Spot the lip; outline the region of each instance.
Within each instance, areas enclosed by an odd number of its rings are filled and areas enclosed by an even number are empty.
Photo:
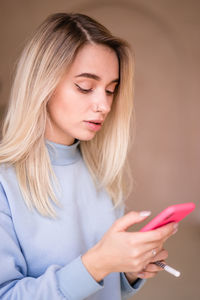
[[[87,120],[86,122],[98,123],[102,125],[103,121],[103,119],[97,119],[95,120]]]
[[[88,128],[89,129],[93,131],[97,131],[101,129],[103,121],[104,120],[87,120],[89,121],[84,121]]]

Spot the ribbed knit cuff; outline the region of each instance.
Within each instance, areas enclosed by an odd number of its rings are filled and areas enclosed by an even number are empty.
[[[59,288],[63,294],[67,299],[74,300],[80,300],[84,299],[93,294],[99,290],[103,288],[103,284],[104,284],[103,280],[100,282],[95,281],[94,279],[87,270],[82,262],[81,255],[74,260],[68,264],[64,267],[60,269],[56,272],[56,276],[58,281],[58,284]]]
[[[120,273],[121,280],[121,284],[122,294],[124,296],[128,295],[129,297],[133,295],[142,287],[146,280],[144,279],[142,279],[138,278],[131,286],[130,284],[124,273]]]

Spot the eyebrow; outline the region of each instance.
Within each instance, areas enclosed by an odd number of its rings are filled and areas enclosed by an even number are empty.
[[[92,73],[81,73],[81,74],[74,76],[77,77],[84,77],[93,79],[98,81],[102,80],[100,79],[102,78],[97,75]],[[117,82],[118,83],[119,82],[119,78],[117,78],[113,80],[109,83],[113,83]]]

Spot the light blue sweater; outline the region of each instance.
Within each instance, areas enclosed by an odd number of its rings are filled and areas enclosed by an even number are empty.
[[[36,210],[30,211],[25,204],[21,194],[13,167],[1,165],[0,172],[0,300],[55,300],[59,299],[76,300],[84,299],[93,300],[116,300],[129,298],[141,287],[144,281],[139,279],[132,287],[128,282],[124,273],[111,273],[100,282],[96,282],[84,266],[80,256],[96,244],[119,216],[121,212],[113,209],[112,202],[105,190],[96,190],[89,172],[82,158],[79,148],[79,141],[71,146],[60,145],[48,141],[46,144],[49,152],[53,168],[60,184],[61,190],[57,196],[62,207],[55,207],[58,216],[56,220],[41,216]]]

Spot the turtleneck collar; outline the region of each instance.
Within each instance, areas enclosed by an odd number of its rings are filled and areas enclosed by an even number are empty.
[[[46,139],[46,144],[50,157],[51,163],[54,165],[67,165],[72,164],[79,160],[81,156],[79,147],[80,141],[78,140],[73,144],[69,146],[55,143],[51,141],[47,140]]]

